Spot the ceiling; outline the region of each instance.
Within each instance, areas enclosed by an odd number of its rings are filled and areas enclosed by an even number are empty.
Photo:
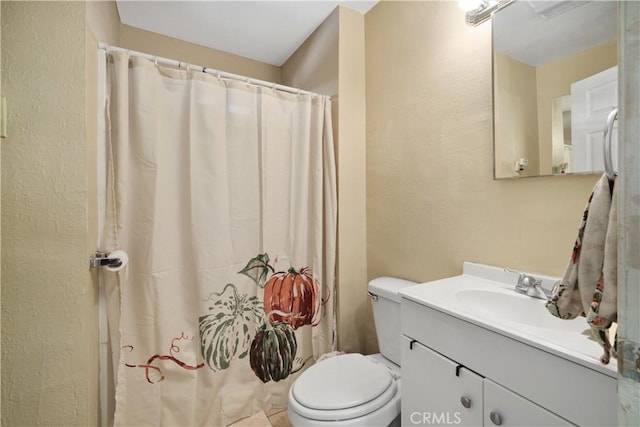
[[[610,41],[615,41],[617,37],[617,5],[615,1],[539,1],[527,0],[512,3],[497,12],[493,17],[493,47],[495,52],[503,53],[521,62],[534,66],[538,66]]]
[[[277,66],[281,66],[313,32],[339,4],[364,13],[373,7],[378,1],[331,1],[327,0],[251,1],[238,0],[232,1],[148,1],[116,0],[121,22],[124,24],[237,55]]]

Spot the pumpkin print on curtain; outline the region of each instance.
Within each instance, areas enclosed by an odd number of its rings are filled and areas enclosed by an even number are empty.
[[[205,73],[165,68],[148,60],[121,52],[110,52],[108,66],[109,87],[105,160],[108,175],[105,206],[105,223],[99,247],[108,253],[119,248],[130,255],[127,268],[118,272],[103,272],[115,388],[114,426],[178,426],[228,425],[261,411],[286,407],[289,388],[296,376],[315,359],[335,349],[335,269],[336,217],[335,171],[331,123],[331,100],[322,96],[289,94],[222,79]]]
[[[250,352],[250,367],[262,382],[282,380],[303,368],[308,359],[293,367],[296,360],[297,344],[294,330],[303,325],[316,326],[321,318],[321,299],[318,295],[319,285],[310,273],[308,267],[301,268],[299,272],[292,268],[285,272],[273,273],[274,269],[269,263],[270,257],[265,253],[252,258],[240,273],[250,277],[258,287],[264,287],[264,305],[256,296],[240,295],[234,283],[228,283],[220,293],[213,292],[206,300],[213,302],[209,308],[210,313],[199,317],[199,331],[201,356],[213,371],[228,369],[233,358],[243,359]],[[187,370],[201,369],[205,364],[190,365],[178,359],[175,355],[181,349],[174,341],[190,339],[183,333],[172,340],[168,355],[153,355],[143,364],[125,363],[126,367],[143,368],[147,381],[152,384],[163,381],[165,377],[160,367],[153,365],[156,360],[168,360]],[[134,351],[134,346],[126,345],[127,351]]]
[[[321,310],[321,299],[318,294],[319,286],[306,266],[297,271],[292,267],[286,272],[280,272],[273,274],[266,284],[264,294],[264,302],[265,310],[269,315],[269,321],[279,320],[289,324],[295,329],[301,326],[307,325],[316,326],[320,320]]]
[[[222,370],[228,368],[231,361],[234,357],[243,358],[247,355],[252,336],[251,330],[256,321],[263,323],[262,306],[257,297],[245,295],[239,296],[236,286],[229,282],[221,293],[213,293],[210,297],[214,302],[209,309],[211,313],[199,318],[199,330],[202,356],[210,368],[214,370]]]
[[[201,355],[212,370],[227,369],[233,357],[244,358],[249,351],[250,341],[250,366],[260,380],[264,382],[281,380],[298,371],[306,364],[303,360],[296,368],[293,363],[300,360],[297,356],[297,343],[294,330],[301,326],[308,325],[314,327],[322,316],[320,303],[321,299],[318,295],[319,285],[309,272],[307,267],[302,268],[299,273],[291,267],[287,273],[281,272],[274,273],[274,269],[269,263],[270,257],[265,253],[257,256],[249,261],[244,269],[239,272],[251,278],[258,287],[264,287],[264,304],[260,304],[256,297],[239,296],[236,287],[230,283],[226,285],[222,293],[214,293],[216,300],[209,309],[211,313],[200,317]],[[251,340],[251,331],[257,318],[261,324]],[[226,298],[220,298],[228,289],[232,290]],[[282,301],[278,300],[281,291],[288,293],[281,296]]]

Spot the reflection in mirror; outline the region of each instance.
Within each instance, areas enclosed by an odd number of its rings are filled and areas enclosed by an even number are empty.
[[[607,116],[617,105],[617,52],[616,1],[548,1],[518,0],[498,10],[493,16],[494,167],[495,179],[574,173],[595,173],[603,171],[603,132]]]

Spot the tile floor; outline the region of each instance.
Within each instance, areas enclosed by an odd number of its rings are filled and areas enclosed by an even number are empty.
[[[287,415],[287,409],[273,409],[266,413],[262,411],[252,416],[242,419],[231,425],[228,427],[291,427]]]
[[[289,421],[287,414],[287,408],[283,409],[279,409],[270,411],[270,415],[267,416],[272,426],[273,427],[292,427]]]

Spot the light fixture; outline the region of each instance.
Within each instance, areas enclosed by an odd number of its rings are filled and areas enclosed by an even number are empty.
[[[458,3],[461,9],[466,12],[466,21],[468,25],[476,26],[488,20],[494,12],[507,5],[514,0],[459,0]]]

